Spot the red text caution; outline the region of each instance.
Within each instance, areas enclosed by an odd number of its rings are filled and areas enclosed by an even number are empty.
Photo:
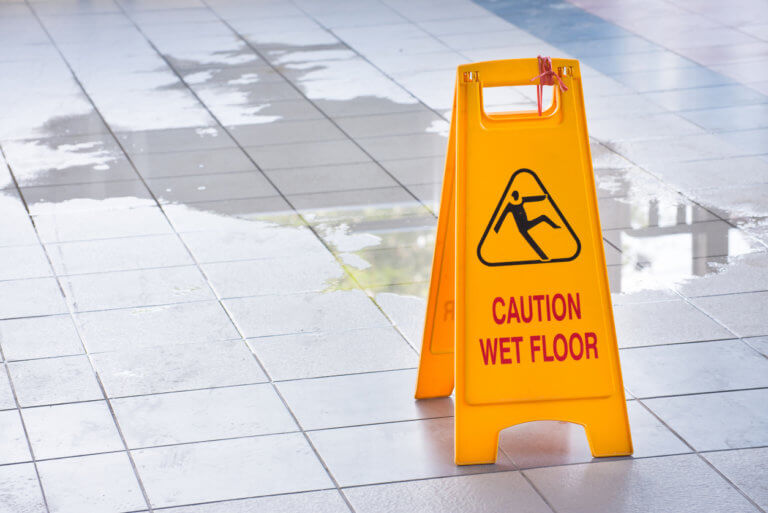
[[[598,358],[597,337],[593,331],[530,335],[525,337],[521,336],[509,336],[489,338],[483,337],[479,338],[480,353],[485,365],[500,365],[519,364],[525,362],[538,363],[574,361]],[[581,303],[579,293],[551,294],[502,298],[494,297],[491,307],[493,320],[497,324],[524,323],[544,323],[568,320],[581,319]]]

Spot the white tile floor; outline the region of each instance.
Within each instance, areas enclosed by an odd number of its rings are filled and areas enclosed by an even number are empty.
[[[309,512],[752,512],[768,510],[768,316],[768,126],[768,7],[756,0],[726,2],[569,0],[257,0],[0,0],[0,512],[101,513],[166,511],[174,513]],[[453,400],[412,400],[433,246],[455,66],[473,60],[530,57],[540,54],[579,58],[583,72],[594,164],[635,452],[634,458],[592,460],[582,427],[558,422],[529,423],[503,432],[497,465],[457,468],[452,462]],[[536,99],[530,87],[487,93],[488,109],[528,109]]]

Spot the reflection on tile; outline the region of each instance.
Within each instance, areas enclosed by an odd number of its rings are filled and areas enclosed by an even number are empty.
[[[157,305],[212,299],[213,295],[197,267],[187,266],[170,268],[137,270],[61,277],[62,286],[74,309],[78,312]]]
[[[36,458],[43,459],[82,455],[101,452],[118,451],[123,449],[123,444],[106,403],[101,401],[22,409],[26,426]]]
[[[449,398],[439,398],[416,401],[413,396],[416,379],[416,372],[412,370],[402,370],[361,374],[317,379],[280,382],[277,387],[301,425],[303,429],[320,429],[426,418],[451,416],[453,412],[453,404]]]
[[[239,340],[141,348],[137,347],[124,350],[92,354],[91,358],[109,397],[148,394],[248,384],[267,381],[266,377],[244,342]]]
[[[359,291],[338,291],[334,292],[277,296],[263,296],[225,300],[224,305],[231,313],[242,333],[248,338],[311,332],[331,332],[361,328],[384,327],[389,325],[388,321],[365,294]]]
[[[685,301],[663,301],[638,304],[615,305],[614,314],[618,341],[620,347],[631,347],[675,343],[733,338],[733,334],[706,315]]]
[[[175,505],[332,488],[332,483],[301,433],[268,436],[192,444],[134,451],[134,458],[153,507],[162,507]]]
[[[768,448],[760,448],[758,449],[746,449],[735,451],[725,451],[708,453],[703,456],[710,462],[763,509],[768,508],[768,490],[764,477],[768,471]]]
[[[19,404],[23,407],[102,399],[102,395],[95,376],[87,357],[83,355],[13,362],[8,364],[8,369],[18,398]]]
[[[715,503],[720,511],[751,513],[755,511],[746,499],[742,496],[696,455],[683,455],[670,457],[595,463],[536,469],[525,473],[536,487],[557,511],[572,513],[584,513],[597,511],[626,512],[659,512],[673,511],[691,513],[710,509]]]
[[[90,353],[156,346],[167,346],[200,342],[210,342],[240,338],[237,331],[219,303],[212,301],[205,301],[152,307],[141,307],[133,309],[112,310],[76,314],[76,320],[83,336],[84,342]]]
[[[289,335],[251,339],[248,343],[265,367],[270,376],[275,380],[295,379],[416,367],[417,363],[416,354],[398,332],[390,327]]]
[[[31,462],[25,464],[0,466],[0,506],[10,512],[15,511],[29,513],[43,513],[47,511],[38,480],[35,468]]]
[[[764,314],[768,304],[768,292],[755,292],[757,293],[735,294],[697,298],[691,301],[698,307],[722,323],[731,331],[741,337],[768,335],[768,319]]]
[[[584,428],[579,425],[566,422],[550,421],[542,421],[523,424],[504,430],[501,434],[500,447],[520,469],[598,461],[603,459],[593,459]],[[666,427],[636,401],[627,401],[627,407],[634,450],[633,458],[685,453],[690,452],[688,447]]]
[[[192,506],[167,509],[167,513],[249,513],[255,511],[266,511],[300,513],[348,513],[349,509],[337,490],[298,493],[232,501],[221,502]]]
[[[621,351],[622,372],[625,386],[637,398],[657,396],[677,395],[763,387],[768,387],[768,361],[740,340],[725,340],[725,341],[682,344],[629,349]]]
[[[111,400],[129,448],[148,447],[153,446],[294,431],[299,429],[270,384],[263,384],[133,397]]]
[[[496,464],[486,465],[456,466],[453,460],[453,419],[433,419],[316,431],[310,432],[309,437],[341,487],[435,477],[443,477],[466,474],[483,473],[513,469],[512,465],[503,453],[499,453]],[[369,465],[374,460],[377,465]]]
[[[61,316],[35,317],[29,318],[8,320],[0,322],[0,346],[7,361],[72,355],[84,353],[79,336],[69,315]]]
[[[413,481],[345,489],[344,492],[358,513],[376,513],[384,503],[389,513],[405,513],[416,511],[427,513],[458,513],[465,512],[470,508],[480,507],[484,513],[500,513],[508,511],[513,503],[515,511],[530,513],[549,513],[551,510],[526,480],[517,472],[496,472],[494,473]]]
[[[768,445],[768,413],[764,407],[768,398],[768,390],[763,389],[651,399],[644,402],[648,407],[698,451],[753,447]]]
[[[0,464],[6,464],[23,462],[32,460],[30,453],[25,434],[18,411],[12,410],[0,412]]]
[[[99,511],[107,513],[138,510],[147,507],[129,460],[124,452],[38,462],[38,468],[50,510],[59,512],[72,511]]]

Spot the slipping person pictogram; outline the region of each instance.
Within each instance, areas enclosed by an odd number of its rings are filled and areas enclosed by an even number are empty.
[[[516,189],[511,194],[511,198],[494,227],[494,231],[498,233],[508,214],[512,214],[514,220],[521,235],[536,252],[542,260],[549,260],[546,254],[529,234],[529,230],[541,223],[546,223],[554,229],[560,229],[561,227],[553,222],[550,218],[545,215],[540,215],[533,220],[529,220],[524,206],[525,202],[536,202],[546,200],[548,195],[525,196],[521,196]]]
[[[580,251],[580,241],[542,182],[534,172],[528,169],[518,169],[510,178],[477,247],[478,259],[487,266],[494,266],[572,261]]]

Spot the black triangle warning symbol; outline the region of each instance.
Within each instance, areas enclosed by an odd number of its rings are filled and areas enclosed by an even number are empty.
[[[511,177],[496,207],[477,247],[477,254],[480,261],[487,266],[499,266],[544,263],[565,262],[575,259],[580,252],[581,244],[576,234],[537,175],[529,169],[518,169]]]

